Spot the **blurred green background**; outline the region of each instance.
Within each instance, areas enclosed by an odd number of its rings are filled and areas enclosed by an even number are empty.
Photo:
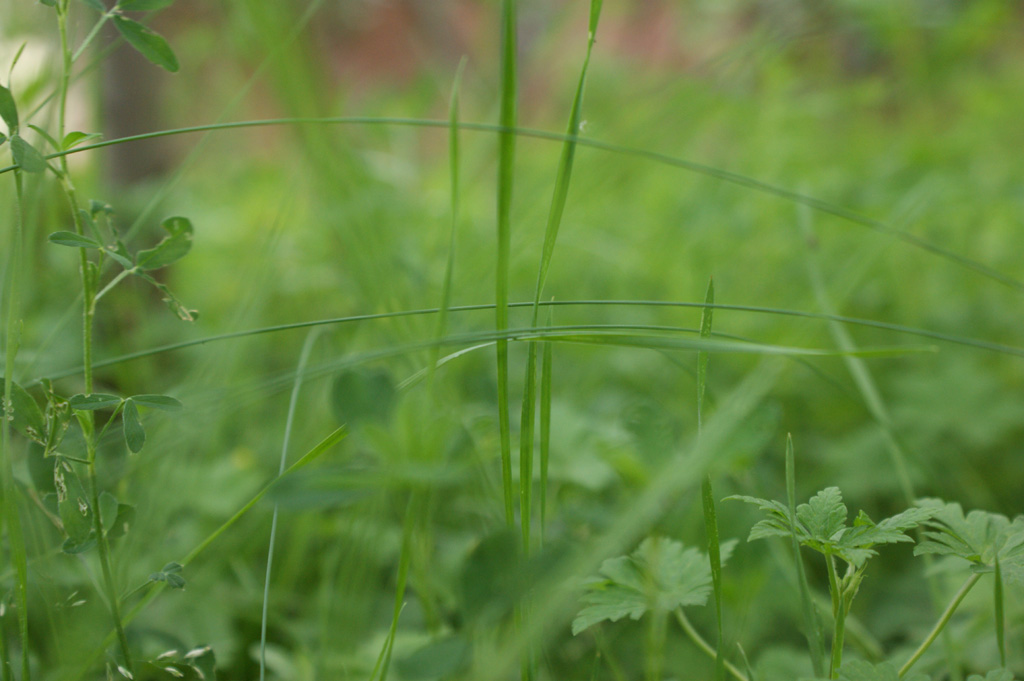
[[[1007,285],[908,242],[921,240],[1021,281],[1024,207],[1024,9],[1012,0],[626,2],[605,2],[584,103],[585,137],[676,157],[810,196],[885,224],[879,231],[735,183],[635,156],[581,146],[545,295],[559,300],[701,301],[710,276],[718,303],[823,312],[811,279],[816,267],[836,313],[1019,348],[1022,284]],[[78,154],[71,159],[80,195],[111,203],[135,247],[154,243],[166,215],[187,215],[197,227],[192,254],[160,275],[201,317],[180,323],[142,283],[126,282],[103,301],[97,319],[97,360],[168,344],[280,324],[439,306],[451,225],[446,130],[374,122],[361,125],[291,125],[169,137]],[[433,400],[417,376],[431,356],[419,349],[367,361],[366,356],[432,339],[437,319],[428,315],[325,326],[315,342],[289,448],[294,459],[343,421],[352,435],[325,459],[326,473],[285,495],[269,601],[268,661],[272,679],[368,678],[390,620],[408,480],[420,476],[436,485],[435,502],[415,544],[409,595],[394,648],[399,662],[432,637],[471,629],[501,632],[467,593],[467,584],[494,579],[486,548],[502,525],[494,352],[488,347],[455,358],[437,372]],[[110,137],[221,121],[300,116],[445,118],[456,65],[465,54],[461,120],[494,124],[498,116],[498,2],[180,0],[150,20],[175,48],[182,70],[169,76],[103,37],[82,59],[72,91],[73,126]],[[138,457],[112,439],[102,464],[108,488],[139,507],[136,525],[115,549],[117,580],[127,590],[194,547],[276,473],[304,329],[216,341],[99,369],[97,389],[120,394],[167,393],[187,405],[178,416],[146,415],[150,443]],[[557,344],[554,354],[549,542],[568,552],[602,535],[696,432],[694,355]],[[909,464],[915,492],[1013,516],[1021,512],[1024,365],[1019,355],[938,342],[936,351],[866,361]],[[840,357],[786,362],[781,377],[748,418],[736,424],[714,472],[717,493],[782,497],[785,435],[796,444],[798,497],[838,484],[850,505],[879,518],[905,508],[885,435]],[[133,641],[150,656],[175,646],[213,645],[222,679],[254,679],[272,505],[263,503],[188,568],[186,591],[163,594],[132,626]],[[17,380],[28,382],[78,367],[77,265],[69,250],[46,244],[47,233],[69,228],[64,199],[49,179],[29,181],[23,339]],[[55,553],[61,534],[34,505],[25,449],[15,452],[32,560],[33,643],[40,678],[63,678],[106,631],[106,610],[76,558]],[[741,544],[726,571],[726,634],[742,645],[765,681],[805,674],[794,596],[768,546]],[[520,125],[562,132],[585,48],[588,2],[520,2]],[[496,136],[489,132],[464,131],[452,305],[494,303]],[[919,564],[900,546],[873,567],[853,614],[887,654],[915,647],[933,620]],[[510,289],[514,301],[531,300],[560,144],[522,136],[516,161]],[[0,66],[28,44],[10,83],[23,112],[42,104],[58,81],[53,11],[38,3],[0,0]],[[714,329],[765,343],[832,348],[836,341],[821,319],[720,310]],[[542,678],[615,678],[591,634],[570,637],[567,613],[545,631]],[[699,309],[581,305],[555,308],[555,323],[699,325]],[[971,672],[996,666],[985,595],[954,622],[960,654]],[[653,530],[698,546],[703,541],[699,495],[688,489],[666,507]],[[759,363],[756,355],[711,356],[710,411]],[[627,679],[639,676],[641,626],[626,621],[601,629]],[[710,678],[711,663],[673,630],[666,678]],[[858,346],[934,343],[882,329],[848,326]],[[1017,674],[1024,674],[1024,615],[1016,589],[1007,616]],[[745,538],[755,515],[727,503],[719,510],[724,536]],[[452,334],[491,329],[493,312],[453,312]],[[352,469],[380,472],[380,484],[353,490],[331,483]],[[525,349],[512,344],[512,405],[519,405]],[[14,190],[9,175],[0,185],[4,236],[10,230]],[[73,35],[83,38],[96,14],[73,3]],[[415,661],[392,668],[391,679],[425,678]],[[57,382],[66,395],[82,390],[74,377]],[[693,620],[711,632],[712,615],[697,611]],[[528,325],[528,310],[516,310],[511,325]],[[45,106],[32,122],[53,126]],[[67,608],[74,592],[88,602]]]

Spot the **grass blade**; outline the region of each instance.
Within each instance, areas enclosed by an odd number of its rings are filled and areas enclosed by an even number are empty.
[[[699,434],[703,421],[704,403],[706,388],[707,369],[709,358],[709,354],[705,349],[697,352],[697,426]],[[700,338],[705,340],[711,337],[714,299],[714,292],[713,279],[710,277],[705,297],[705,306],[702,310],[700,328]]]
[[[541,368],[540,445],[540,541],[543,546],[546,523],[549,460],[550,454],[551,404],[551,392],[553,348],[551,343],[544,343]],[[553,308],[549,307],[546,323],[546,327],[550,329],[552,322],[552,312]]]
[[[278,474],[280,476],[284,474],[291,437],[292,428],[303,378],[313,346],[320,333],[320,329],[314,329],[308,335],[300,353],[287,414]],[[259,675],[260,681],[264,681],[266,670],[266,641],[270,584],[279,510],[277,502],[275,503],[272,518],[267,558],[263,599],[261,614],[261,631],[259,651]]]
[[[517,0],[503,0],[501,11],[501,86],[499,152],[497,190],[497,240],[495,308],[496,316],[496,330],[500,333],[508,328],[508,301],[509,256],[511,236],[511,207],[514,171],[516,134],[514,130],[517,120],[516,41]],[[496,345],[499,423],[505,520],[507,526],[512,527],[514,522],[508,384],[509,376],[507,339],[499,338]]]

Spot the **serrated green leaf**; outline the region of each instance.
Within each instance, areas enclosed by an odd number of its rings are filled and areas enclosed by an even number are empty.
[[[161,226],[169,233],[155,248],[140,251],[136,256],[136,265],[143,270],[149,270],[158,269],[173,263],[185,256],[191,248],[193,235],[193,228],[191,222],[185,217],[172,217],[162,221]]]
[[[848,513],[847,507],[843,504],[840,490],[836,487],[829,487],[819,492],[805,504],[801,504],[797,509],[797,518],[804,524],[812,538],[822,541],[828,541],[834,539],[835,535],[844,529]]]
[[[1005,516],[978,510],[972,511],[965,516],[959,503],[946,503],[936,499],[926,499],[918,502],[920,507],[931,510],[932,515],[925,523],[924,539],[915,548],[914,555],[931,554],[957,557],[970,562],[976,571],[992,571],[997,557],[1002,572],[1009,580],[1024,584],[1024,516],[1018,515],[1012,522]]]
[[[89,395],[77,394],[69,399],[69,404],[72,409],[83,411],[90,411],[109,408],[121,404],[122,398],[114,395],[97,393]]]
[[[101,138],[103,136],[99,133],[86,133],[77,131],[73,131],[66,134],[61,143],[61,148],[64,150],[69,150],[82,143],[88,141]]]
[[[131,399],[138,405],[144,406],[165,411],[180,411],[183,407],[182,403],[176,399],[165,395],[148,394],[146,395],[140,395],[132,396]]]
[[[16,103],[10,90],[4,86],[0,86],[0,118],[2,118],[7,126],[9,131],[12,135],[16,133],[19,125],[19,121]]]
[[[164,38],[154,31],[140,23],[123,16],[114,16],[113,20],[116,28],[125,39],[129,43],[147,59],[153,63],[171,72],[178,71],[179,65],[173,51]]]
[[[19,134],[13,134],[10,140],[12,156],[14,160],[25,172],[34,173],[40,173],[45,171],[48,167],[45,159],[42,154],[26,141]]]
[[[89,237],[69,231],[58,231],[49,235],[48,240],[52,243],[65,246],[98,249],[102,247],[100,243]]]
[[[617,621],[627,616],[635,620],[650,611],[669,611],[679,607],[705,604],[711,591],[712,577],[707,556],[695,548],[685,548],[681,543],[661,537],[651,537],[644,540],[633,554],[605,560],[599,570],[603,578],[591,581],[581,599],[587,606],[580,610],[572,625],[574,635],[601,621]],[[723,565],[735,545],[735,540],[720,545]]]
[[[133,399],[129,398],[125,402],[122,418],[124,435],[127,446],[132,453],[139,453],[142,449],[145,443],[145,432],[140,419],[137,407]]]
[[[117,8],[124,11],[151,11],[165,8],[173,4],[174,0],[122,0],[117,4]]]

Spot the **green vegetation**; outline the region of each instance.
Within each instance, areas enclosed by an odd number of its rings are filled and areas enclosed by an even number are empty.
[[[227,1],[211,7],[184,0],[46,0],[0,4],[0,178],[4,416],[0,430],[0,679],[72,679],[679,680],[1011,681],[1024,675],[1024,513],[1021,506],[1024,352],[1016,317],[1024,289],[1021,259],[1024,15],[1004,0],[941,4],[827,2],[779,9],[764,3],[439,3],[427,11],[466,56],[416,51],[412,76],[347,51],[377,3]],[[161,89],[150,132],[103,138],[101,67],[128,54],[140,56]],[[117,152],[159,140],[164,172],[127,184],[108,171]],[[388,24],[395,46],[428,40],[401,21]]]

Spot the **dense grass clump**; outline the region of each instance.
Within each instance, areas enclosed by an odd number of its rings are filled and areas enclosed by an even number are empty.
[[[1024,510],[1021,506],[1024,348],[1014,313],[1024,297],[1021,251],[1021,12],[1001,0],[921,7],[914,3],[606,3],[341,3],[43,0],[0,7],[0,105],[3,403],[0,449],[4,568],[0,577],[0,679],[459,679],[1012,680],[1024,674]]]

